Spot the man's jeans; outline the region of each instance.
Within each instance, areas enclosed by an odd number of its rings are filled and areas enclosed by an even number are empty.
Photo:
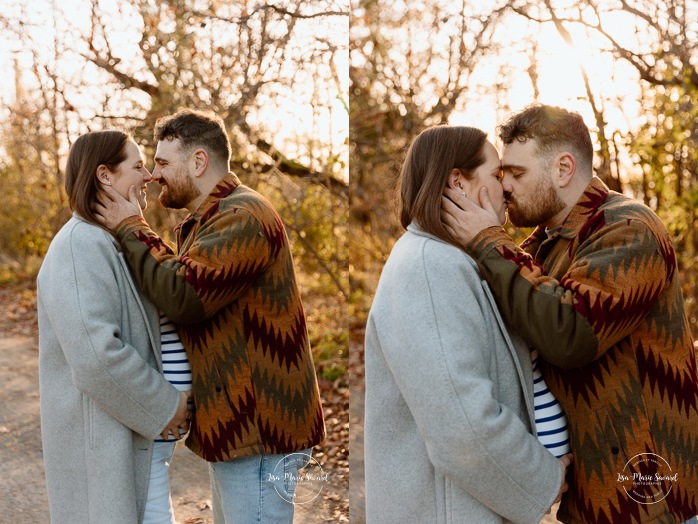
[[[298,477],[298,471],[310,461],[311,448],[294,454],[260,455],[240,458],[224,462],[209,462],[209,472],[211,484],[214,524],[241,524],[264,523],[292,524],[294,513],[293,497],[296,483],[287,479]]]
[[[694,517],[688,520],[681,524],[697,524],[698,521],[696,517]]]

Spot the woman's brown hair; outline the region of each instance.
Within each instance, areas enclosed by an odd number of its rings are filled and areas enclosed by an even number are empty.
[[[441,198],[451,172],[454,168],[459,170],[467,177],[471,177],[474,171],[485,162],[483,147],[486,141],[486,134],[477,128],[462,126],[435,126],[422,131],[412,142],[407,152],[401,171],[398,188],[400,203],[400,222],[405,229],[413,220],[422,230],[456,246],[457,242],[448,232],[441,220]]]
[[[66,168],[65,187],[68,196],[70,208],[86,221],[102,227],[96,219],[92,208],[100,188],[96,175],[98,166],[105,165],[110,171],[115,172],[118,165],[127,158],[125,146],[131,136],[124,132],[116,130],[105,130],[101,131],[89,132],[80,136],[74,143],[69,152]]]

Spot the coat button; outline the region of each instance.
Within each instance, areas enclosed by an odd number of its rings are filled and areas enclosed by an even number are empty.
[[[611,453],[614,455],[618,455],[619,451],[619,448],[614,446],[614,447],[611,448]]]

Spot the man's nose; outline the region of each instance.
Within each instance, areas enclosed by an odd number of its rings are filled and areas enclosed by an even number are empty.
[[[505,173],[502,179],[501,183],[505,196],[512,192],[513,188],[511,184],[511,181]]]
[[[157,163],[152,170],[151,179],[154,180],[159,180],[161,177],[160,173],[161,169],[159,165],[158,167]]]

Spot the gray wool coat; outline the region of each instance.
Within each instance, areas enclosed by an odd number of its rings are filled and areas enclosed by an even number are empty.
[[[530,353],[524,342],[506,328],[492,296],[474,261],[460,250],[410,225],[395,245],[381,275],[367,323],[365,346],[365,481],[367,522],[371,524],[408,523],[538,523],[555,500],[563,478],[559,461],[534,437],[533,388]]]
[[[114,239],[105,231],[74,216],[53,239],[37,278],[39,330],[39,372],[42,439],[51,521],[58,524],[78,523],[119,524],[137,523],[142,520],[149,479],[153,440],[174,416],[179,404],[179,392],[161,375],[159,320],[157,309],[140,295]]]

